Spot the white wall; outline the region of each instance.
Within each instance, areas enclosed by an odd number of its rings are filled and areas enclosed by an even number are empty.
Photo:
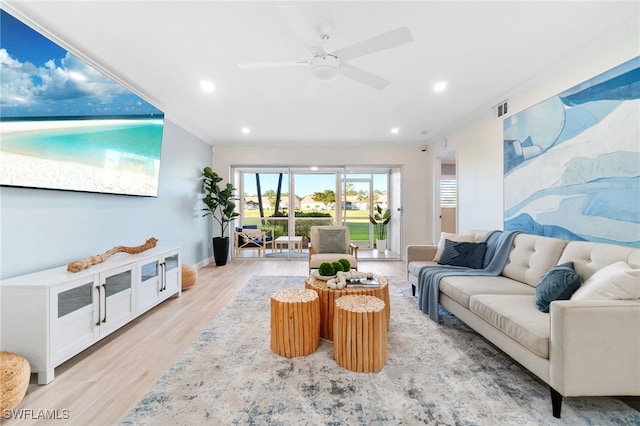
[[[102,253],[118,245],[137,246],[152,236],[158,238],[158,246],[178,246],[182,248],[183,262],[191,264],[209,260],[211,253],[210,243],[211,229],[210,220],[201,217],[200,207],[201,170],[210,163],[211,147],[165,119],[158,198],[154,198],[62,191],[0,187],[0,277],[5,278],[68,264],[73,261]]]
[[[427,178],[431,173],[426,154],[418,148],[394,147],[370,148],[342,146],[338,147],[327,147],[323,146],[299,148],[293,147],[271,147],[249,148],[216,146],[213,156],[214,169],[229,182],[231,166],[271,165],[301,167],[314,165],[321,166],[368,165],[403,166],[403,198],[402,203],[404,224],[403,233],[403,244],[423,244],[429,237],[427,224],[432,215],[432,204],[428,201],[430,192],[427,186]]]
[[[486,109],[467,122],[446,135],[446,148],[445,138],[429,146],[429,164],[435,164],[438,157],[453,151],[457,152],[458,200],[458,231],[462,233],[475,229],[503,229],[503,117],[494,120],[491,105],[487,105]],[[635,33],[624,39],[552,72],[537,81],[504,96],[509,102],[509,115],[515,114],[635,57],[640,53],[639,39]],[[428,179],[431,186],[434,179],[434,174],[430,172]]]

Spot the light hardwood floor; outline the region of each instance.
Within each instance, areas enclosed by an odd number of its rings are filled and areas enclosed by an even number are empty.
[[[195,286],[183,292],[181,297],[168,300],[55,369],[56,379],[48,385],[38,386],[34,374],[25,398],[17,408],[25,415],[35,416],[42,410],[56,411],[60,418],[68,411],[68,419],[52,420],[0,420],[1,425],[26,425],[30,424],[99,426],[118,424],[156,382],[173,364],[189,345],[221,310],[230,302],[245,282],[253,275],[307,275],[308,262],[304,260],[234,260],[223,267],[208,266],[199,270],[199,279]],[[359,261],[359,269],[385,276],[406,276],[404,261]],[[620,398],[640,412],[640,397]]]
[[[208,266],[199,270],[199,279],[195,286],[183,292],[181,297],[171,298],[57,368],[54,381],[44,386],[37,385],[36,376],[32,374],[31,383],[24,399],[17,408],[24,416],[35,417],[44,410],[63,418],[68,412],[68,419],[50,420],[1,420],[2,425],[44,424],[85,425],[113,425],[118,424],[220,311],[230,302],[245,282],[253,275],[293,275],[306,276],[308,271],[308,260],[242,260],[233,261],[222,267]],[[363,261],[358,263],[360,270],[386,276],[405,275],[404,261]]]

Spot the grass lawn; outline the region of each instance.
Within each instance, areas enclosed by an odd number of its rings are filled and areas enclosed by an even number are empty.
[[[350,239],[356,241],[369,240],[369,233],[370,225],[367,211],[349,210],[346,213],[346,224],[350,230]],[[260,222],[259,210],[244,210],[244,224],[259,224]],[[265,210],[265,216],[268,217],[274,212]],[[282,218],[283,225],[286,225],[286,218]],[[335,212],[331,211],[332,216]],[[304,218],[300,218],[300,220],[304,220]]]

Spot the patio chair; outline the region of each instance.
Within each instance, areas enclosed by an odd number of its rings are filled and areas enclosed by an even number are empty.
[[[266,255],[266,250],[270,244],[273,250],[273,240],[267,237],[267,233],[264,231],[259,229],[237,228],[234,237],[236,257],[239,257],[240,251],[243,250],[258,250],[258,255],[262,257]]]
[[[350,232],[348,226],[312,226],[310,230],[309,259],[309,274],[312,269],[317,269],[322,262],[333,262],[343,258],[349,260],[350,264],[353,269],[357,270],[357,253],[358,247],[350,241]]]

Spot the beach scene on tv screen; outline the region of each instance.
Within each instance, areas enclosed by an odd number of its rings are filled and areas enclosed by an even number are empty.
[[[7,13],[4,9],[0,13],[0,72],[2,88],[0,95],[0,185],[147,196],[157,196],[164,122],[163,112]]]

